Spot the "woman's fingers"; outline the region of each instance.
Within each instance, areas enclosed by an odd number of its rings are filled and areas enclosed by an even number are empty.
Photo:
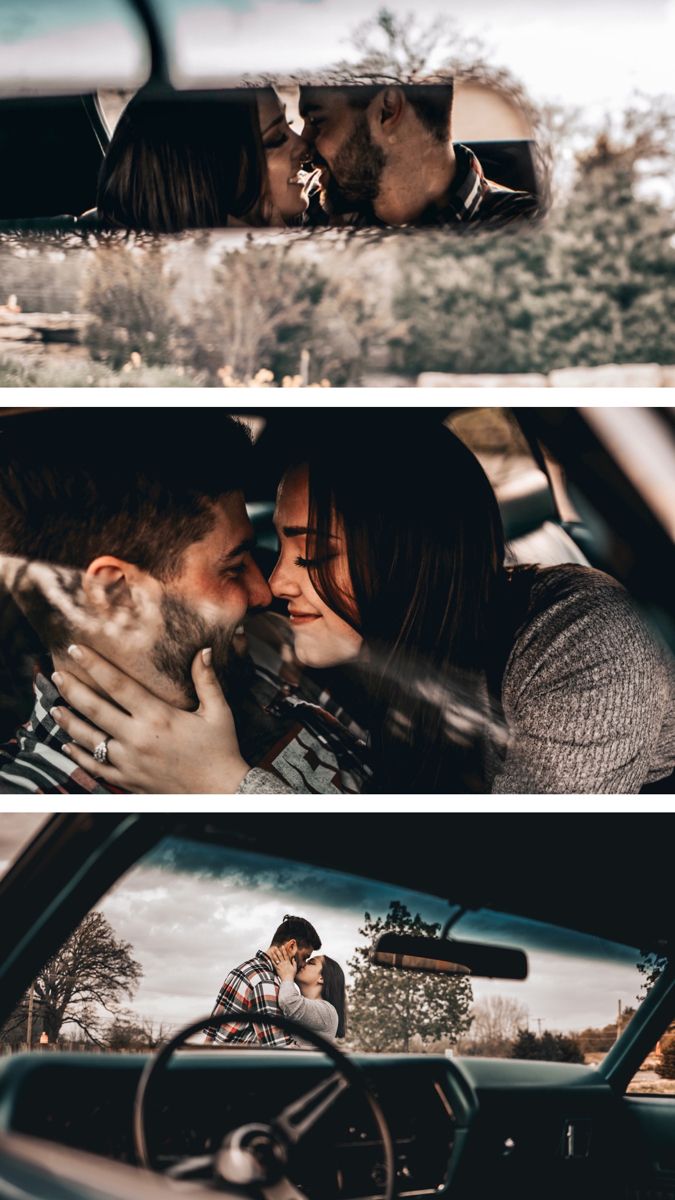
[[[141,685],[96,652],[85,646],[79,644],[69,646],[68,653],[107,695],[131,715],[146,711],[155,698]]]
[[[82,747],[93,751],[107,735],[100,730],[77,716],[67,708],[56,707],[51,710],[51,714],[58,725],[68,733],[72,739]]]
[[[87,685],[68,672],[56,672],[51,676],[62,697],[75,709],[106,734],[121,737],[128,728],[131,718],[114,705],[100,696]]]
[[[71,742],[62,748],[64,753],[90,775],[114,786],[121,786],[119,773],[111,763],[100,764],[84,749]]]
[[[192,664],[192,677],[200,704],[200,710],[204,716],[215,715],[222,716],[223,711],[230,713],[230,710],[213,667],[213,654],[211,648],[204,648],[197,653]]]

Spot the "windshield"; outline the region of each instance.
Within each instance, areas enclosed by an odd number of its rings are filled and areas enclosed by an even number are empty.
[[[288,913],[304,918],[318,934],[321,946],[306,953],[310,964],[290,992],[325,1002],[326,958],[341,966],[346,976],[346,1030],[337,1043],[352,1052],[412,1052],[550,1059],[591,1064],[599,1062],[633,1013],[653,965],[635,949],[483,909],[463,916],[452,929],[452,937],[521,948],[528,953],[529,975],[525,982],[435,976],[378,968],[367,957],[375,935],[386,929],[436,935],[457,907],[438,897],[292,861],[172,837],[161,842],[105,896],[33,985],[31,1029],[27,1031],[28,995],[1,1034],[4,1052],[39,1043],[57,1048],[144,1050],[185,1024],[209,1018],[225,980],[260,967],[259,951],[267,960],[275,932]],[[248,1028],[243,1036],[218,1042],[218,1048],[268,1045]],[[277,977],[268,1003],[283,1002]],[[72,999],[63,1000],[66,975]]]
[[[508,5],[489,0],[453,8],[439,0],[391,0],[387,5],[351,0],[221,0],[163,0],[158,6],[170,51],[174,81],[183,87],[238,78],[247,73],[320,71],[338,64],[363,63],[368,51],[408,69],[423,55],[425,70],[438,71],[451,59],[480,58],[513,72],[536,98],[574,103],[592,109],[623,102],[633,90],[670,92],[671,76],[668,31],[672,33],[673,9],[661,0],[648,0],[638,8],[629,2],[561,3],[543,5],[535,0],[518,0]],[[388,16],[390,31],[408,22],[408,37],[389,38],[385,30],[374,36],[373,25],[383,11]]]

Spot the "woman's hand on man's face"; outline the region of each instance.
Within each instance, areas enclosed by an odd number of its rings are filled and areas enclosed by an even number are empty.
[[[271,947],[270,955],[277,974],[282,981],[294,981],[297,973],[298,967],[296,961],[290,957],[285,946],[277,947]]]
[[[51,716],[74,740],[62,747],[63,752],[91,775],[130,793],[235,793],[250,768],[241,756],[232,713],[225,699],[212,666],[210,650],[200,651],[193,660],[192,675],[200,706],[195,712],[186,712],[165,703],[91,649],[79,645],[68,648],[72,658],[114,704],[69,672],[56,672],[53,679],[62,696],[79,714],[57,706]],[[96,762],[92,752],[107,738],[107,762]]]

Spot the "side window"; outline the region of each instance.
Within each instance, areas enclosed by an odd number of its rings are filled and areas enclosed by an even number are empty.
[[[654,1048],[646,1057],[626,1089],[629,1094],[668,1096],[675,1096],[675,1022],[674,1020],[659,1040]]]
[[[494,488],[500,507],[507,545],[506,563],[534,563],[552,565],[569,562],[586,563],[586,559],[560,524],[555,500],[546,474],[538,465],[512,414],[501,408],[466,409],[449,417],[446,423],[476,455]]]
[[[446,422],[451,429],[475,453],[497,493],[512,481],[530,482],[533,487],[548,487],[546,477],[537,465],[527,442],[513,418],[505,409],[498,407],[464,409],[449,416]]]

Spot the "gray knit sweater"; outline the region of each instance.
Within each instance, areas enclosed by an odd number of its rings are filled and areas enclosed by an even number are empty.
[[[514,569],[532,574],[527,607],[513,637],[502,680],[501,698],[505,722],[505,741],[497,739],[486,748],[486,788],[494,793],[525,794],[637,794],[643,785],[668,776],[675,767],[675,665],[671,656],[651,635],[622,586],[601,571],[572,564],[558,566]],[[263,770],[252,770],[239,791],[289,793],[293,790]]]
[[[666,777],[675,767],[675,667],[671,655],[652,637],[624,589],[614,579],[594,569],[570,564],[536,569],[524,621],[516,634],[503,677],[502,702],[509,737],[505,757],[497,766],[490,784],[492,792],[518,794],[549,793],[636,794],[644,784]]]
[[[285,980],[280,983],[278,999],[280,1009],[283,1014],[333,1041],[336,1037],[338,1025],[338,1014],[334,1006],[322,998],[313,1000],[304,998],[297,984],[289,980]],[[313,1045],[299,1041],[298,1044]]]

